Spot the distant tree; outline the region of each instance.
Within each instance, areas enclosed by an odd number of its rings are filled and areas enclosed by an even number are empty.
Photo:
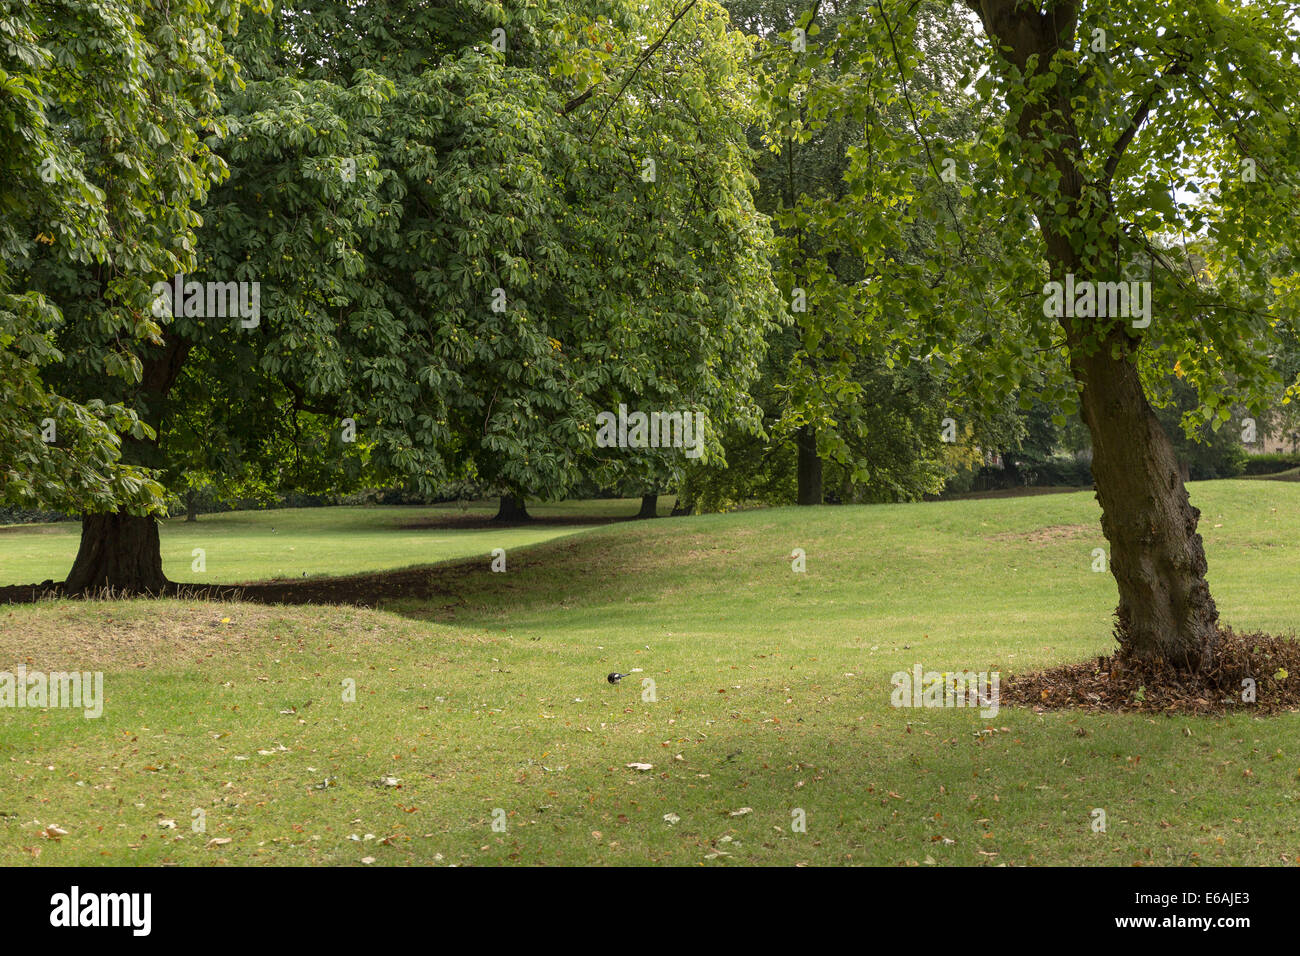
[[[874,224],[855,210],[854,181],[865,165],[890,161],[899,167],[886,175],[921,169],[923,158],[903,152],[878,153],[910,129],[907,112],[896,98],[837,97],[834,92],[861,73],[853,58],[827,54],[872,10],[872,0],[842,0],[811,5],[772,0],[732,0],[727,4],[737,25],[755,37],[774,121],[750,135],[765,148],[758,168],[760,209],[773,215],[779,231],[773,268],[786,299],[789,323],[772,334],[762,433],[735,440],[762,443],[765,462],[794,458],[795,502],[819,505],[828,495],[837,500],[902,500],[936,491],[942,482],[941,418],[954,412],[970,423],[977,411],[956,408],[939,367],[918,363],[906,370],[899,366],[891,334],[880,334],[879,300],[868,295],[870,270],[859,251]],[[940,6],[927,6],[921,18],[936,63],[922,84],[943,95],[943,68],[959,64],[962,16]],[[914,262],[931,254],[934,226],[919,218],[887,236],[881,231],[876,255]],[[955,138],[970,138],[974,126],[968,101],[955,100],[944,114],[944,131]],[[744,480],[715,475],[710,484],[738,488]],[[902,310],[890,312],[887,322],[905,326],[910,317]],[[755,476],[754,488],[777,489],[768,476]]]
[[[1245,470],[1246,452],[1241,440],[1241,427],[1213,427],[1219,423],[1200,420],[1197,415],[1200,405],[1196,389],[1174,376],[1155,396],[1161,403],[1154,411],[1170,438],[1185,480],[1205,480],[1236,477]]]

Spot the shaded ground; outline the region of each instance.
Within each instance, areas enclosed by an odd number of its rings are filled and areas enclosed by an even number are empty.
[[[1046,527],[1027,532],[1004,532],[987,536],[989,540],[1000,541],[1026,541],[1039,544],[1043,544],[1062,539],[1096,536],[1097,528],[1090,524],[1076,524],[1074,525],[1059,525]]]
[[[531,522],[492,522],[495,503],[472,503],[468,506],[367,505],[229,512],[207,515],[192,524],[179,517],[160,523],[163,569],[169,580],[197,585],[300,579],[305,571],[310,578],[399,570],[488,555],[497,547],[511,550],[609,525],[611,519],[630,518],[638,512],[640,499],[604,499],[536,504]],[[45,525],[24,525],[0,528],[0,588],[64,580],[80,547],[80,522],[69,521]],[[193,568],[194,548],[204,549],[207,568]],[[661,500],[661,515],[667,516],[671,496]]]
[[[301,580],[268,581],[226,585],[201,586],[174,582],[159,596],[203,600],[239,600],[265,604],[335,604],[375,607],[387,600],[415,598],[428,600],[432,603],[455,593],[460,582],[471,575],[491,573],[482,560],[475,560],[414,568],[340,577],[305,578]],[[40,584],[0,587],[0,604],[26,604],[65,596],[62,582],[47,582]],[[122,596],[106,591],[87,596],[93,599],[112,599]]]
[[[398,530],[486,530],[507,527],[588,527],[640,520],[636,515],[601,516],[585,515],[538,515],[522,521],[500,520],[489,514],[479,513],[449,513],[442,515],[400,523],[395,526]]]
[[[1236,634],[1229,628],[1221,628],[1219,650],[1212,670],[1196,675],[1179,674],[1164,666],[1126,659],[1120,653],[1011,677],[1002,685],[1000,703],[1005,706],[1026,706],[1039,710],[1075,709],[1100,711],[1220,714],[1232,711],[1265,714],[1300,710],[1300,641],[1261,633]]]
[[[1248,475],[1240,476],[1245,480],[1288,481],[1296,482],[1300,480],[1300,467],[1298,467],[1279,472],[1259,475]]]
[[[1015,498],[1086,491],[1092,491],[1092,486],[1016,486],[1012,487],[947,494],[940,496],[926,496],[925,501],[946,501]]]

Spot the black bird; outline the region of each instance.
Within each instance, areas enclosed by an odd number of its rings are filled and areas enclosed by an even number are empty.
[[[615,672],[609,674],[607,677],[607,681],[612,685],[616,685],[627,675]]]

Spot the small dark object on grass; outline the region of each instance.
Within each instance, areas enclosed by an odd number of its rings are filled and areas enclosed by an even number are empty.
[[[607,677],[607,681],[612,685],[616,685],[627,675],[615,672],[609,674]]]

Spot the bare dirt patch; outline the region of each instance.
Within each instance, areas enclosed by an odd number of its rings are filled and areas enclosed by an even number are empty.
[[[204,586],[172,582],[159,596],[210,601],[241,601],[264,604],[326,604],[374,607],[388,600],[412,598],[432,599],[451,596],[459,590],[458,584],[470,575],[490,573],[487,565],[476,561],[380,572],[361,575]],[[0,588],[0,604],[23,604],[65,596],[62,583],[46,582],[40,585],[9,586]],[[129,596],[106,592],[89,596],[106,599]]]
[[[152,603],[146,604],[88,600],[53,605],[37,614],[18,614],[0,609],[0,669],[12,670],[18,664],[45,670],[194,668],[214,660],[228,662],[245,655],[255,662],[304,648],[304,634],[326,634],[326,648],[369,649],[404,634],[404,625],[381,612],[349,607],[314,608],[310,611],[237,602]],[[456,640],[475,640],[472,636],[459,635]]]
[[[1043,527],[1029,532],[1006,532],[988,536],[989,540],[1002,541],[1027,541],[1031,543],[1044,544],[1059,540],[1065,540],[1097,535],[1101,532],[1097,526],[1088,524],[1077,524],[1075,525],[1059,525]]]
[[[1194,675],[1177,672],[1166,666],[1126,658],[1122,653],[1012,677],[1004,681],[999,700],[1004,705],[1030,707],[1037,711],[1069,709],[1099,711],[1218,715],[1231,712],[1266,714],[1300,711],[1300,643],[1293,637],[1281,637],[1259,633],[1239,634],[1221,627],[1218,652],[1210,670]],[[1244,681],[1253,681],[1254,701],[1243,701]]]
[[[201,604],[169,607],[165,613],[120,615],[112,604],[99,607],[69,606],[21,623],[7,620],[0,634],[0,666],[24,663],[29,667],[53,669],[63,667],[122,666],[144,668],[177,661],[195,662],[205,657],[229,655],[244,644],[249,634],[259,631],[275,614],[274,610],[221,604]]]

